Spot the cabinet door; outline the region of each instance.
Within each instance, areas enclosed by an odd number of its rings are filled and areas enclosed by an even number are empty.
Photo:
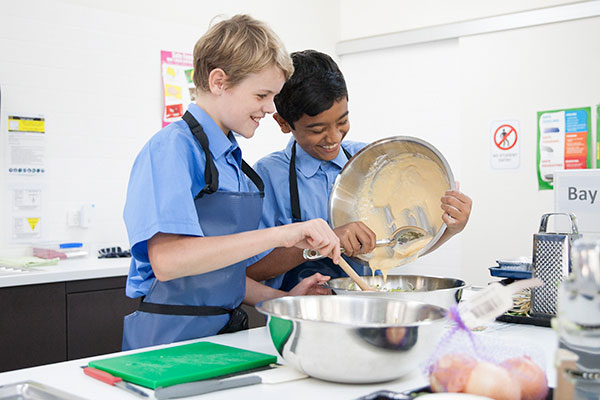
[[[124,316],[136,310],[140,300],[126,297],[124,285],[119,288],[110,288],[73,293],[71,288],[67,287],[67,323],[68,345],[68,360],[121,351]]]
[[[66,360],[67,351],[66,346],[65,303],[65,284],[63,282],[48,284],[0,288],[0,372],[58,362]]]

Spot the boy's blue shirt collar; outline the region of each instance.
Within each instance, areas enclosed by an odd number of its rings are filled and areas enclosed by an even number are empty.
[[[310,178],[315,174],[323,163],[331,162],[340,168],[340,169],[344,167],[348,160],[343,150],[340,147],[337,157],[330,161],[326,161],[315,158],[306,152],[302,148],[299,144],[296,144],[296,167],[305,177]],[[295,141],[296,140],[292,137],[285,148],[284,152],[289,160],[291,160],[292,147]]]
[[[209,140],[209,148],[214,158],[220,157],[228,152],[232,152],[240,147],[239,146],[232,132],[229,132],[228,136],[225,136],[223,132],[213,119],[200,107],[194,103],[190,103],[188,110],[193,116],[202,126]],[[235,155],[240,152],[234,152]],[[235,157],[238,158],[242,158],[240,153],[240,157]]]

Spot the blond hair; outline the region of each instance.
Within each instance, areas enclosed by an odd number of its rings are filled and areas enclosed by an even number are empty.
[[[272,66],[278,67],[284,74],[286,81],[293,74],[293,64],[289,55],[280,39],[266,24],[247,15],[237,15],[229,19],[222,21],[213,26],[199,39],[194,48],[194,70],[193,79],[197,90],[209,91],[209,73],[216,68],[222,68],[227,75],[227,84],[231,87],[239,83],[250,74],[260,72]]]

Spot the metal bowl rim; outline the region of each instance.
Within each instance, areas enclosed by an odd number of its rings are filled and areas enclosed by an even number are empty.
[[[388,279],[390,276],[395,277],[413,277],[428,278],[443,279],[452,280],[456,281],[461,282],[461,286],[455,286],[457,287],[439,289],[423,291],[414,291],[417,293],[438,292],[455,290],[462,289],[468,289],[471,285],[466,283],[464,280],[456,278],[436,276],[432,275],[422,275],[408,274],[404,275],[402,274],[400,275],[388,275]],[[332,279],[321,285],[332,290],[341,290],[351,292],[362,292],[359,290],[355,290],[339,288],[331,287],[328,282],[344,279],[346,280],[352,278],[345,277],[341,277]],[[372,294],[380,293],[392,293],[394,292],[377,291]],[[372,292],[365,292],[365,294],[369,294]],[[409,292],[401,292],[404,293],[411,293]]]
[[[387,302],[398,302],[411,304],[412,303],[429,307],[440,310],[440,317],[436,319],[433,319],[401,324],[399,323],[376,323],[376,322],[356,324],[330,321],[326,321],[285,316],[279,315],[265,310],[263,306],[264,303],[297,297],[321,297],[324,295],[314,295],[312,296],[287,296],[265,300],[256,304],[255,306],[256,310],[265,315],[291,321],[309,322],[340,326],[348,328],[377,328],[400,327],[417,327],[431,325],[438,323],[442,323],[446,320],[447,309],[443,307],[426,303],[421,301],[400,299],[369,298],[365,297],[360,301],[379,301],[384,300]],[[343,301],[347,300],[339,300]]]
[[[330,193],[333,194],[339,186],[344,172],[350,168],[355,159],[358,159],[360,155],[375,147],[392,142],[399,141],[414,142],[423,146],[434,153],[441,161],[446,170],[449,180],[450,190],[456,190],[456,185],[454,176],[449,164],[446,159],[437,148],[430,143],[422,139],[412,136],[398,135],[377,140],[367,145],[353,155],[338,174],[335,179]],[[424,248],[419,251],[418,255],[422,255],[432,247],[441,237],[448,226],[442,221],[442,225],[434,237]],[[332,201],[334,196],[330,195],[328,202],[328,217],[329,225],[334,229],[332,214]],[[351,257],[359,262],[366,262],[366,261],[356,257]]]

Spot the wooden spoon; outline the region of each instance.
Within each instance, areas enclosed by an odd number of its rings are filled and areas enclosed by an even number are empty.
[[[375,291],[375,289],[371,288],[354,270],[344,259],[340,256],[338,264],[360,288],[361,290],[366,291]]]

